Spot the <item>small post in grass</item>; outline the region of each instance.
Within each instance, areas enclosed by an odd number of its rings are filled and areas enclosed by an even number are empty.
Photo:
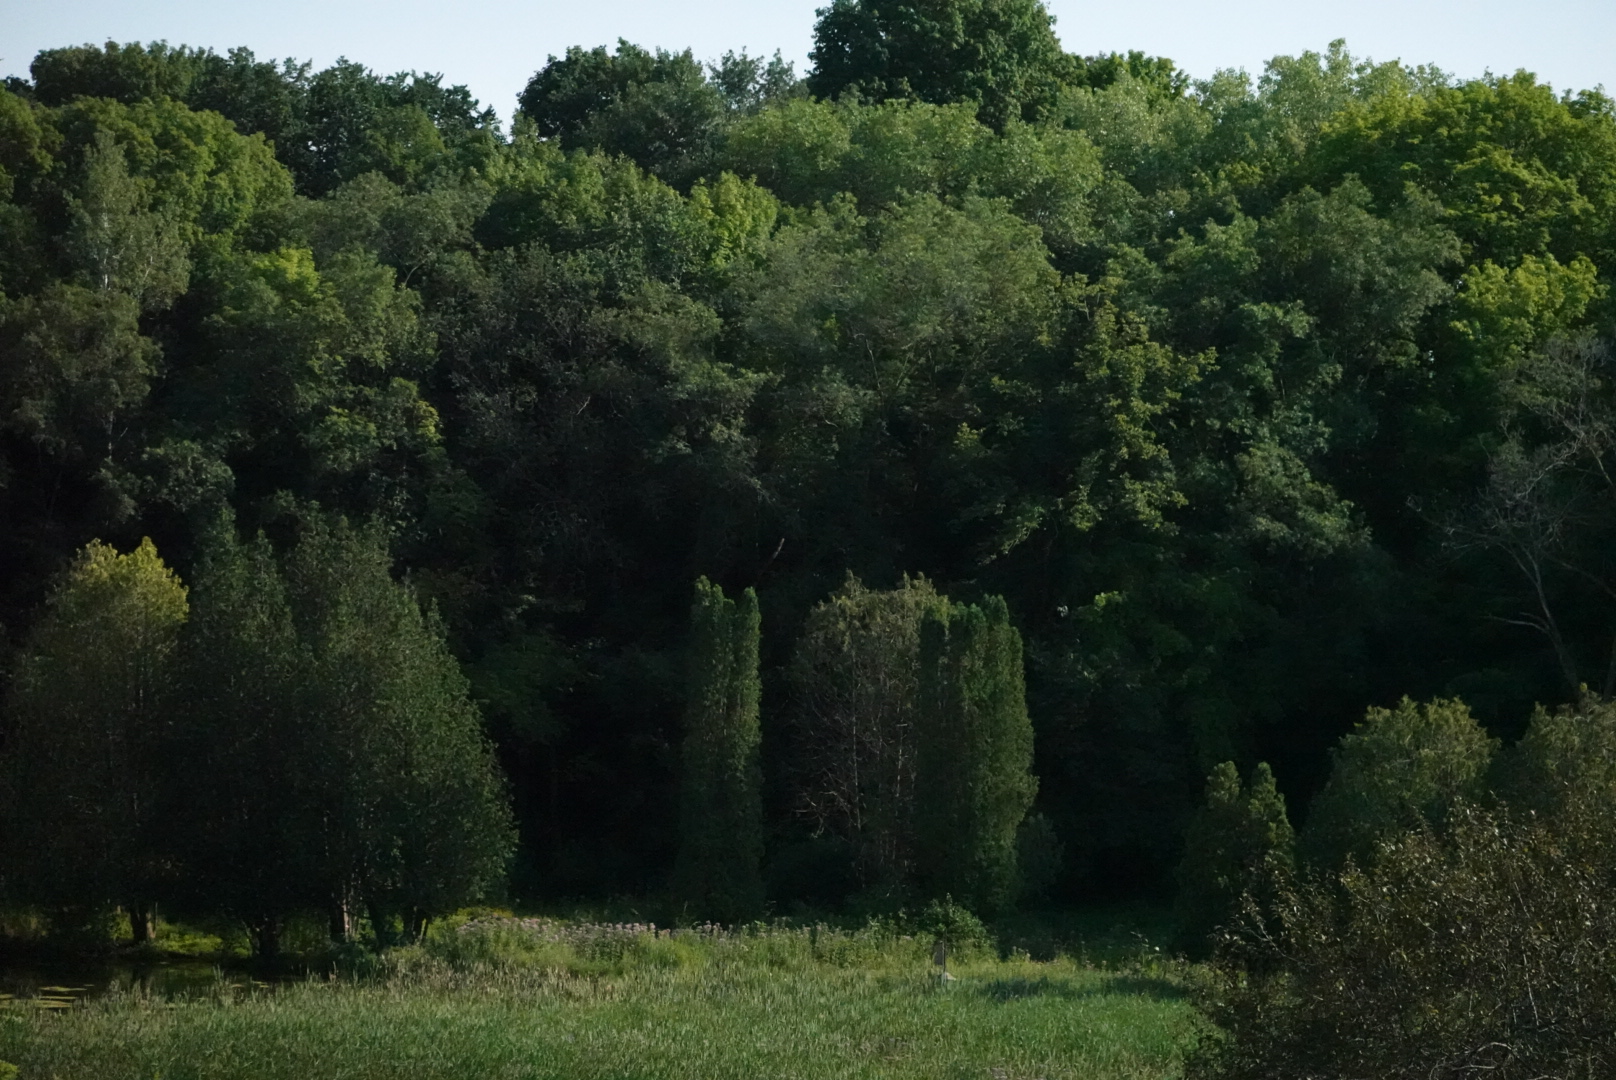
[[[938,976],[939,982],[948,982],[955,981],[955,977],[947,971],[947,949],[946,940],[939,935],[934,945],[933,958],[934,965],[940,969]]]

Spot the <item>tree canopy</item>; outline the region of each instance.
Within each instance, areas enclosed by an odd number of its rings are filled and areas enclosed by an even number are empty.
[[[508,771],[522,889],[549,896],[616,896],[667,887],[678,859],[692,580],[757,598],[761,873],[774,901],[845,899],[909,856],[841,811],[803,814],[802,777],[873,809],[904,768],[845,784],[842,750],[810,763],[790,748],[798,718],[839,708],[835,681],[808,689],[804,671],[887,671],[848,643],[908,656],[911,635],[870,598],[923,579],[1005,642],[1019,634],[1036,797],[1011,792],[1065,855],[1056,897],[1151,889],[1170,880],[1212,769],[1266,762],[1290,807],[1332,784],[1329,748],[1370,710],[1435,699],[1464,702],[1464,763],[1525,731],[1537,702],[1551,709],[1613,682],[1611,277],[1616,261],[1616,106],[1599,91],[1549,87],[1528,73],[1472,78],[1356,57],[1342,44],[1195,82],[1160,56],[1076,54],[1035,0],[836,0],[819,18],[812,68],[616,45],[539,58],[512,127],[443,77],[141,43],[49,49],[0,92],[0,609],[13,757],[68,568],[93,540],[127,553],[149,536],[197,598],[180,650],[219,650],[219,679],[261,649],[322,693],[356,745],[406,735]],[[447,899],[422,883],[491,868],[511,833],[490,811],[488,843],[442,847],[412,818],[344,853],[340,874],[400,923]],[[442,774],[468,807],[496,798],[497,773]],[[868,697],[883,732],[903,729],[906,707]],[[211,537],[226,517],[244,540],[226,559]],[[840,872],[789,870],[796,856],[842,860]],[[201,600],[258,594],[227,619]],[[199,678],[219,710],[243,691]],[[284,721],[275,691],[256,701],[269,725]],[[1014,850],[1014,822],[987,846]]]

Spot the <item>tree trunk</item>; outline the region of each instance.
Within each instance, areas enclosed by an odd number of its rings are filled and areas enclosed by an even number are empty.
[[[345,898],[340,898],[333,901],[328,912],[328,930],[331,940],[339,944],[344,944],[352,940],[352,918],[349,906]]]
[[[129,905],[127,909],[130,922],[133,945],[140,946],[149,944],[152,939],[155,917],[154,905],[147,902],[137,902]]]
[[[261,961],[274,961],[279,958],[280,952],[281,923],[279,917],[267,916],[249,928],[255,957]]]

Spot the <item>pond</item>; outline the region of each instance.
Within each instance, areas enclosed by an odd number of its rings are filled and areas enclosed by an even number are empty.
[[[114,992],[147,994],[164,998],[183,998],[268,988],[287,980],[283,977],[266,981],[243,971],[224,968],[205,961],[133,962],[110,962],[63,965],[0,965],[0,1008],[63,1009]]]

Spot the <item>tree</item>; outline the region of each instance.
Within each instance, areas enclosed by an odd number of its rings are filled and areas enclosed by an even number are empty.
[[[1523,739],[1501,757],[1500,792],[1512,808],[1554,819],[1590,812],[1595,819],[1609,820],[1604,810],[1616,794],[1616,704],[1589,695],[1577,703],[1552,710],[1537,707]]]
[[[681,840],[674,889],[694,914],[733,922],[759,914],[763,898],[759,868],[762,852],[762,828],[759,705],[761,686],[758,671],[760,620],[755,591],[747,589],[738,602],[726,599],[721,588],[702,578],[697,582],[689,648],[689,686],[680,793]]]
[[[1543,350],[1527,353],[1514,365],[1508,390],[1517,407],[1489,456],[1486,483],[1463,510],[1440,523],[1448,547],[1501,553],[1513,572],[1519,608],[1495,619],[1538,632],[1551,649],[1566,693],[1579,695],[1592,674],[1601,694],[1616,692],[1616,637],[1610,634],[1611,606],[1616,600],[1616,568],[1610,557],[1612,528],[1616,528],[1616,404],[1613,400],[1611,354],[1607,343],[1586,335],[1552,341]]]
[[[919,882],[931,897],[949,895],[981,911],[1004,910],[1015,898],[1017,889],[1016,834],[1037,792],[1037,779],[1032,775],[1033,733],[1025,702],[1021,640],[1002,598],[992,596],[982,605],[958,605],[925,611],[920,628],[920,700],[915,808]]]
[[[900,897],[910,883],[914,857],[913,812],[915,800],[917,712],[919,708],[920,628],[926,613],[946,609],[947,602],[925,578],[904,578],[899,588],[887,591],[870,590],[850,575],[841,588],[810,611],[789,667],[795,747],[792,766],[799,789],[799,808],[820,831],[829,831],[852,845],[860,886],[873,892]]]
[[[709,83],[705,69],[690,53],[650,52],[621,39],[614,55],[603,46],[587,51],[574,45],[562,58],[550,57],[546,66],[533,76],[519,98],[521,115],[531,119],[541,137],[562,139],[564,146],[624,155],[668,182],[686,183],[706,164],[730,101],[740,107],[757,94],[780,92],[778,84],[789,81],[789,71],[770,70],[760,74],[743,61],[729,60],[721,85]]]
[[[1440,699],[1420,705],[1405,697],[1395,710],[1370,707],[1363,722],[1343,738],[1334,751],[1331,776],[1313,801],[1301,839],[1301,850],[1311,863],[1326,869],[1337,870],[1350,855],[1361,866],[1373,862],[1378,842],[1421,824],[1439,822],[1456,803],[1480,797],[1497,743],[1484,732],[1462,701]]]
[[[378,934],[385,941],[397,919],[408,937],[417,937],[428,919],[485,896],[500,883],[515,840],[505,786],[459,666],[447,648],[442,625],[433,611],[423,611],[411,589],[391,579],[389,557],[381,532],[340,523],[312,525],[290,557],[286,571],[295,625],[308,651],[309,716],[319,718],[299,764],[313,795],[310,810],[323,829],[312,841],[323,899],[339,911],[363,903]]]
[[[4,769],[7,849],[21,896],[56,912],[61,930],[78,930],[114,904],[125,907],[136,943],[150,939],[154,903],[169,886],[170,822],[163,819],[164,773],[185,767],[169,757],[176,651],[188,610],[187,591],[147,539],[126,556],[97,541],[85,547],[59,583],[20,658],[8,703]]]
[[[1260,762],[1243,789],[1233,762],[1223,762],[1208,776],[1205,803],[1186,831],[1184,853],[1177,872],[1178,888],[1175,910],[1179,946],[1193,954],[1204,954],[1211,944],[1211,934],[1231,923],[1241,912],[1242,901],[1248,896],[1261,905],[1271,904],[1278,884],[1294,869],[1295,836],[1269,766]]]
[[[830,7],[819,10],[808,88],[816,97],[837,98],[848,92],[868,101],[911,97],[931,103],[974,102],[985,122],[998,129],[1012,118],[1032,120],[1054,100],[1064,80],[1077,73],[1052,30],[1052,19],[1039,0],[834,0]]]
[[[282,574],[265,537],[241,544],[228,517],[214,525],[192,588],[192,614],[183,639],[180,758],[190,766],[176,779],[180,812],[194,825],[176,845],[184,856],[187,900],[194,909],[236,917],[248,928],[256,954],[274,958],[285,919],[296,912],[320,909],[329,900],[320,887],[318,794],[315,783],[322,748],[321,715],[310,707],[312,657],[296,632]]]

